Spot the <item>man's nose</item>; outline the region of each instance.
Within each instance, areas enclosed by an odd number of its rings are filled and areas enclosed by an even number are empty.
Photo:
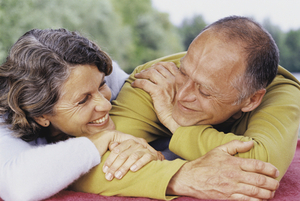
[[[190,79],[189,79],[184,83],[183,83],[181,87],[178,89],[177,96],[177,100],[182,101],[192,102],[196,100],[196,97],[195,93],[196,87],[194,82]]]

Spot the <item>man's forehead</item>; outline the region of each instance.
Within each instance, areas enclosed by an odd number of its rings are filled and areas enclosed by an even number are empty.
[[[204,88],[208,90],[217,97],[221,97],[229,95],[225,92],[231,91],[233,90],[232,81],[229,76],[225,75],[226,74],[231,74],[227,72],[224,73],[220,72],[211,71],[210,67],[205,65],[201,67],[196,65],[200,64],[197,62],[191,62],[190,58],[186,56],[182,58],[181,58],[180,62],[181,60],[180,70],[185,74],[203,89]]]
[[[197,66],[192,66],[195,64],[188,62],[185,61],[186,57],[184,57],[181,59],[181,63],[180,70],[184,73],[197,84],[200,85],[208,90],[209,90],[212,92],[217,93],[215,84],[207,77],[205,77],[205,72],[201,73],[200,69],[197,68]]]

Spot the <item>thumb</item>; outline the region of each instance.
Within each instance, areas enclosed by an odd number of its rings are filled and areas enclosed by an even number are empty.
[[[249,151],[254,145],[254,142],[252,141],[243,142],[243,141],[234,140],[219,147],[221,150],[231,155],[234,155],[239,152],[241,153]]]
[[[112,151],[115,147],[119,145],[119,143],[117,142],[110,142],[109,145],[109,150]]]

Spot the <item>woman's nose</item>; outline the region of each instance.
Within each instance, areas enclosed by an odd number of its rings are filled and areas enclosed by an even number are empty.
[[[112,106],[109,100],[105,98],[102,94],[100,94],[97,97],[96,96],[94,100],[95,104],[95,111],[99,112],[104,111],[110,111],[112,107]]]

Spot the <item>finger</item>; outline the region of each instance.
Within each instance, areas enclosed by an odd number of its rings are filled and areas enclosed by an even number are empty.
[[[166,69],[162,67],[161,68],[162,73],[155,68],[151,68],[140,72],[135,74],[135,77],[139,79],[147,79],[154,83],[159,83],[163,82],[166,78],[167,74],[170,76],[172,76],[170,72]],[[164,75],[165,73],[165,77]]]
[[[270,176],[271,177],[276,178],[279,176],[279,172],[277,168],[273,165],[259,160],[251,159],[241,159],[240,162],[240,168],[243,170],[250,172],[254,172]],[[244,142],[236,140],[230,142],[219,147],[222,150],[227,153],[231,155],[233,155],[239,152],[242,153],[248,151],[254,146],[254,142],[252,141]]]
[[[276,178],[279,176],[279,172],[277,168],[273,165],[269,163],[264,162],[259,160],[252,159],[249,159],[245,160],[240,160],[240,168],[245,171],[249,172],[253,172],[258,173],[269,176],[269,177]]]
[[[245,142],[236,140],[234,140],[230,142],[220,146],[218,148],[227,153],[231,155],[234,155],[239,152],[241,153],[249,151],[254,145],[254,142],[252,141]]]
[[[114,175],[117,179],[121,179],[129,170],[131,168],[135,168],[137,167],[132,167],[135,162],[140,159],[143,155],[143,153],[141,152],[134,152],[134,153],[130,155],[127,159],[122,165],[116,164],[116,166],[117,170],[116,170]]]
[[[160,62],[162,63],[158,63],[155,67],[154,69],[163,76],[163,77],[168,79],[169,78],[175,78],[175,72],[173,75],[173,71],[175,70],[170,71],[169,68],[169,67],[168,63],[164,62]]]
[[[156,158],[153,154],[147,153],[145,154],[143,154],[143,156],[133,164],[130,168],[130,170],[134,172],[137,171],[145,165],[152,161],[153,160],[157,159]]]
[[[134,172],[137,171],[142,167],[151,161],[155,159],[154,155],[149,153],[145,153],[142,151],[139,152],[136,152],[130,156],[118,170],[116,171],[115,176],[118,179],[120,179],[130,170]]]
[[[275,191],[269,190],[255,186],[252,185],[242,184],[243,183],[239,184],[237,188],[238,188],[236,192],[252,198],[262,199],[264,200],[268,199],[272,199],[274,197]]]
[[[132,145],[134,142],[131,140],[127,140],[123,142],[115,147],[111,152],[107,158],[103,166],[103,172],[106,174],[109,168],[115,161],[119,156],[122,152],[123,154],[121,157],[126,157],[124,156],[124,152],[126,155],[126,152],[125,151],[129,149]]]
[[[109,145],[109,150],[112,151],[115,147],[119,145],[119,143],[117,142],[110,142]]]
[[[138,151],[136,150],[142,149],[147,150],[144,148],[139,144],[137,144],[137,145],[121,153],[120,154],[109,168],[108,167],[107,175],[113,175],[117,178],[120,179],[127,173],[129,169],[132,165],[134,163],[143,156],[144,152],[145,151]]]
[[[111,180],[115,177],[113,176],[116,175],[116,171],[123,165],[126,160],[127,160],[128,156],[126,153],[122,152],[123,153],[119,154],[110,166],[106,166],[105,178],[110,181]]]
[[[165,158],[163,154],[159,151],[157,151],[158,159],[158,160],[162,160],[160,161],[165,160]]]
[[[138,143],[142,144],[144,147],[148,149],[151,153],[155,155],[158,160],[164,160],[165,158],[163,154],[159,151],[158,151],[148,144],[148,142],[143,138],[134,138],[136,139],[132,139],[134,140]]]
[[[139,88],[142,89],[151,95],[157,88],[158,87],[155,83],[155,82],[151,80],[152,81],[145,79],[136,79],[135,81],[131,83],[131,86],[135,88]]]
[[[253,186],[256,186],[270,191],[274,191],[278,189],[279,185],[279,182],[271,177],[256,173],[250,172],[244,172],[243,174],[240,178],[239,182],[242,183]]]
[[[158,66],[163,67],[166,69],[174,76],[179,72],[179,68],[177,67],[175,63],[171,62],[158,62],[158,64],[157,62]]]
[[[252,201],[256,201],[267,200],[265,199],[254,198],[243,194],[241,194],[235,193],[237,194],[232,194],[228,200],[243,200]]]

